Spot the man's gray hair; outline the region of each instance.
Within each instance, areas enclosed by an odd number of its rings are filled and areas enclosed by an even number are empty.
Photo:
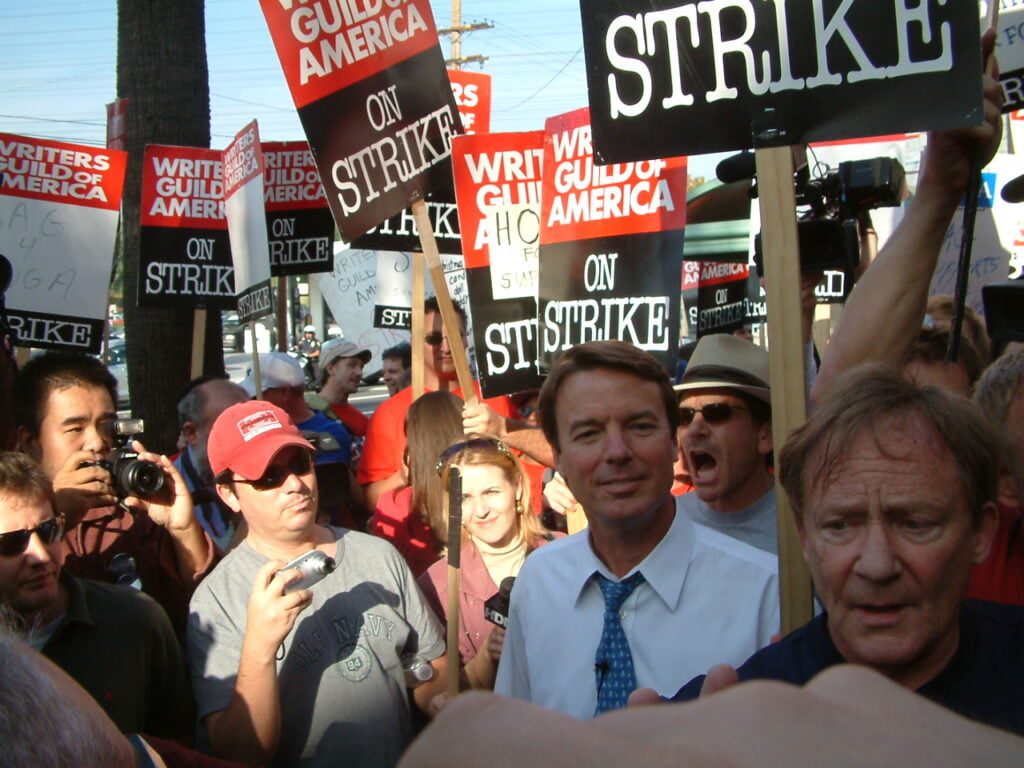
[[[14,766],[32,766],[36,768],[130,768],[136,764],[134,751],[127,739],[120,737],[112,723],[101,723],[93,713],[81,708],[65,695],[41,666],[34,651],[16,636],[0,615],[0,665],[3,681],[0,687],[0,764]]]

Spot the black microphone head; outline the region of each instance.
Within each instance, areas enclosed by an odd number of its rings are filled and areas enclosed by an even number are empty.
[[[506,597],[510,594],[514,586],[515,580],[515,576],[508,576],[503,579],[499,587],[499,594]]]
[[[716,176],[723,183],[731,183],[751,179],[756,176],[756,162],[754,153],[746,150],[721,160],[716,167]]]

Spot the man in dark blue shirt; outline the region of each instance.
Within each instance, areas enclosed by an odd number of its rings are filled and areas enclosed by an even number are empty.
[[[825,668],[845,662],[866,666],[958,713],[1024,735],[1024,709],[1019,700],[1024,687],[1024,609],[964,600],[972,566],[986,557],[996,528],[998,441],[974,404],[932,387],[920,389],[885,366],[869,366],[849,373],[819,406],[806,424],[791,435],[780,456],[780,482],[789,496],[816,592],[826,612],[778,643],[758,652],[737,670],[716,668],[706,682],[702,677],[688,683],[674,698],[683,701],[739,680],[766,678],[803,684]]]

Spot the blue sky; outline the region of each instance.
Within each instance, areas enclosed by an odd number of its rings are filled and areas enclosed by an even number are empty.
[[[0,2],[0,131],[98,145],[105,141],[104,105],[115,97],[116,57],[116,2],[112,0],[34,0],[30,3]],[[463,55],[485,55],[487,62],[467,68],[490,73],[493,79],[492,131],[540,130],[546,118],[587,104],[585,65],[578,3],[574,0],[462,0],[462,23],[489,22],[494,28],[463,35]],[[212,146],[223,147],[249,120],[258,119],[263,140],[302,139],[302,132],[257,0],[206,0],[207,51],[210,74]],[[430,0],[439,30],[451,24],[451,0]],[[442,35],[442,49],[448,57],[451,44]]]

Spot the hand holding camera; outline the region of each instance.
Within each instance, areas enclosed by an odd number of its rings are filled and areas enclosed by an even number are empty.
[[[292,629],[299,614],[309,606],[312,600],[312,593],[307,589],[288,589],[304,578],[304,573],[296,568],[290,568],[278,561],[271,561],[263,565],[255,576],[248,606],[243,655],[250,649],[256,658],[268,661],[276,657],[281,644]]]

